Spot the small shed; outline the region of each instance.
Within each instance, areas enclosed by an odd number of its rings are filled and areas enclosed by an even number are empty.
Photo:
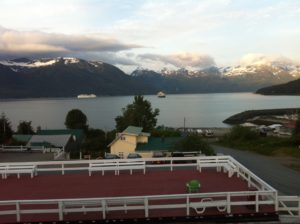
[[[35,149],[39,148],[39,149],[43,148],[50,149],[50,152],[52,148],[58,148],[62,149],[67,152],[68,152],[72,149],[70,148],[73,141],[72,137],[69,133],[68,135],[33,135],[27,144],[27,147],[32,147],[30,148]]]

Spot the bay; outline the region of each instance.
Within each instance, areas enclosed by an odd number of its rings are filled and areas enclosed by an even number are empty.
[[[157,108],[161,111],[158,120],[158,125],[162,125],[174,127],[183,127],[185,117],[187,127],[224,127],[228,126],[221,121],[232,115],[246,110],[279,108],[300,107],[300,96],[266,96],[249,93],[217,93],[215,94],[187,94],[169,95],[165,98],[159,98],[155,95],[146,95],[145,98],[151,102],[153,108]],[[110,130],[114,128],[115,124],[114,118],[121,114],[122,108],[133,101],[133,96],[105,96],[89,99],[66,98],[46,99],[0,100],[0,113],[4,112],[11,122],[14,129],[16,129],[18,122],[24,120],[31,121],[34,127],[40,126],[44,129],[49,129],[64,128],[64,122],[67,112],[72,109],[80,109],[87,115],[90,127],[99,128],[106,130]]]

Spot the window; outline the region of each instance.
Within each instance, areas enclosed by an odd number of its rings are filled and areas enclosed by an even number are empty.
[[[121,138],[120,139],[124,141],[126,140],[125,136],[121,136]]]

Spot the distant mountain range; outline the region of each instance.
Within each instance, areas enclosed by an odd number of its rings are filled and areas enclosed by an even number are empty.
[[[160,89],[170,93],[198,93],[221,92],[257,91],[256,90],[267,86],[285,83],[295,79],[300,78],[300,67],[296,65],[269,64],[259,64],[243,66],[227,67],[212,67],[196,71],[190,71],[185,69],[173,70],[163,69],[162,71],[158,72],[141,68],[134,71],[131,75],[147,83],[152,83],[156,89]]]
[[[95,61],[89,61],[76,58],[51,58],[47,59],[31,60],[24,58],[6,61],[0,61],[0,98],[57,97],[74,97],[80,94],[115,95],[155,94],[159,91],[163,91],[167,93],[201,93],[255,91],[263,87],[273,85],[285,83],[300,78],[300,67],[296,65],[287,64],[265,64],[229,67],[212,67],[196,71],[192,71],[184,69],[172,70],[164,69],[159,72],[145,69],[139,68],[134,71],[130,75],[126,74],[118,68],[112,65],[103,62]]]
[[[53,97],[74,97],[80,94],[112,95],[149,94],[155,92],[151,86],[137,80],[132,77],[127,75],[122,71],[116,67],[106,63],[89,61],[73,58],[55,58],[53,59],[45,59],[37,60],[19,59],[11,61],[0,61],[0,97],[3,98]]]
[[[262,94],[265,95],[300,95],[300,79],[299,79],[283,84],[271,86],[259,89],[256,93]]]

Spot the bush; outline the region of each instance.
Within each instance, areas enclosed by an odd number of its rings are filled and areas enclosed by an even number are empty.
[[[292,135],[290,139],[291,143],[294,145],[299,146],[300,144],[300,133],[296,133]]]
[[[238,126],[234,126],[228,134],[224,136],[223,140],[228,141],[249,141],[258,139],[260,137],[258,132],[254,131],[247,127]]]
[[[156,137],[179,137],[181,136],[181,132],[179,130],[172,128],[170,128],[161,126],[159,127],[158,127],[153,130],[152,129],[151,136]]]
[[[175,150],[180,151],[201,151],[203,154],[208,155],[214,155],[214,151],[213,150],[207,142],[203,140],[203,138],[195,134],[190,134],[192,135],[189,135],[184,138],[175,145]]]

